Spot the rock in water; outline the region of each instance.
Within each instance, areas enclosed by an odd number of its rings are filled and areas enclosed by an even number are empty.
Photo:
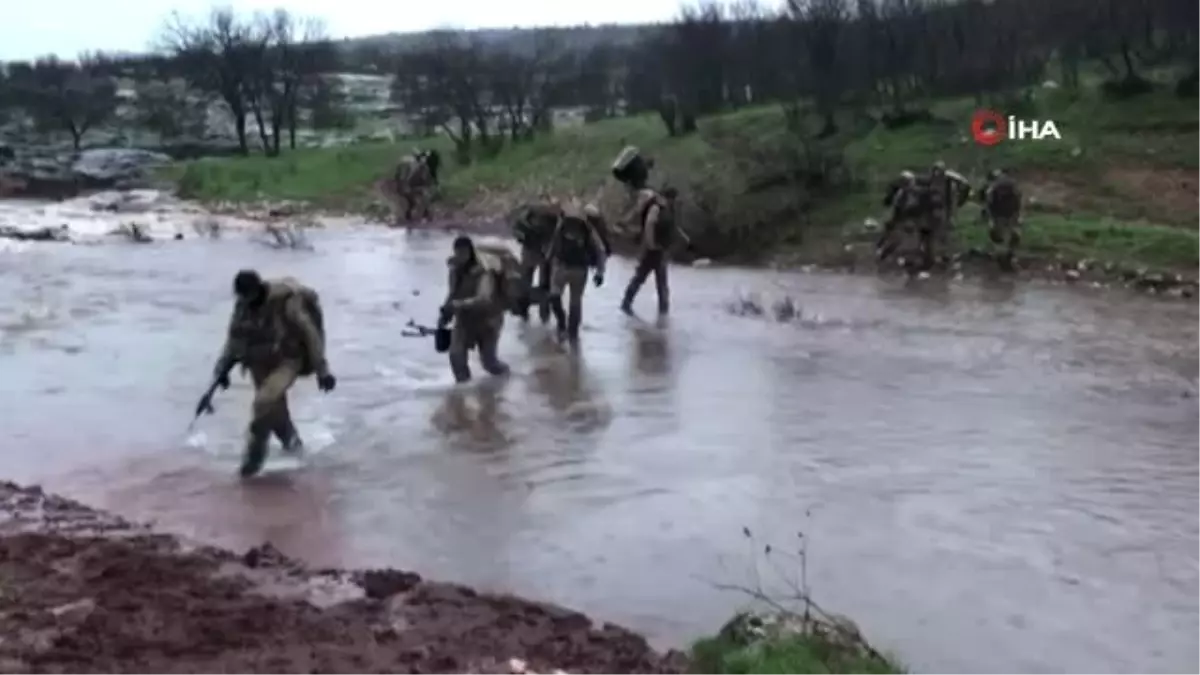
[[[81,152],[70,169],[88,184],[106,187],[134,181],[143,177],[146,169],[168,163],[171,159],[164,154],[135,149],[108,148],[86,150]]]
[[[0,196],[56,199],[60,200],[76,196],[83,190],[133,187],[146,178],[146,169],[171,161],[167,155],[144,150],[123,148],[98,148],[75,153],[62,153],[51,156],[34,156],[13,152],[11,157],[0,158]]]

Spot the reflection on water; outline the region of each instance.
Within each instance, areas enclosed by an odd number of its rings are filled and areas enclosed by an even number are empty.
[[[641,629],[661,643],[681,643],[719,625],[745,599],[716,590],[710,580],[740,583],[751,560],[742,527],[781,547],[802,530],[811,542],[810,577],[820,601],[855,618],[869,635],[917,669],[963,671],[1197,670],[1197,307],[1114,293],[1071,292],[995,280],[969,284],[707,269],[673,271],[675,309],[669,321],[623,316],[617,309],[620,283],[589,294],[581,349],[558,344],[543,325],[511,323],[500,347],[514,374],[458,386],[430,342],[399,337],[405,321],[435,318],[448,240],[345,228],[314,233],[312,252],[275,250],[234,237],[157,246],[44,246],[0,253],[0,370],[5,374],[6,478],[35,482],[215,543],[245,548],[265,540],[320,565],[391,566],[559,601]],[[244,380],[217,398],[217,414],[200,421],[204,448],[188,444],[187,425],[226,327],[230,277],[246,266],[302,278],[322,292],[337,391],[323,396],[307,379],[297,386],[291,407],[312,454],[299,464],[273,458],[268,476],[245,486],[233,478],[251,391]],[[795,300],[800,318],[788,324],[731,316],[722,309],[740,290]],[[614,279],[632,273],[616,260]]]
[[[444,394],[444,402],[435,412],[433,419],[436,428],[448,436],[462,435],[466,444],[474,449],[486,451],[501,451],[510,447],[514,440],[504,429],[511,424],[511,414],[501,410],[502,404],[500,389],[507,378],[481,381],[471,393],[458,389],[452,389]]]

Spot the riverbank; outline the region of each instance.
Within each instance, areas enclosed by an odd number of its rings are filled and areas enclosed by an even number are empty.
[[[930,106],[928,119],[894,130],[847,115],[841,134],[816,146],[839,164],[837,184],[816,192],[791,185],[764,187],[771,159],[762,154],[787,143],[783,113],[777,106],[750,108],[702,119],[697,134],[671,139],[655,116],[619,118],[561,130],[506,148],[494,156],[445,169],[438,219],[452,221],[499,220],[511,207],[544,194],[575,195],[597,200],[611,213],[621,191],[607,175],[607,166],[622,144],[633,143],[655,158],[657,179],[679,187],[685,199],[683,221],[699,244],[696,255],[714,259],[861,268],[868,262],[882,212],[882,187],[902,169],[922,170],[938,158],[980,185],[987,169],[1003,166],[1019,180],[1026,196],[1026,225],[1020,256],[1024,271],[1069,280],[1095,280],[1157,288],[1194,285],[1200,245],[1197,229],[1197,129],[1200,123],[1194,99],[1178,98],[1165,88],[1131,100],[1110,101],[1091,89],[1072,94],[1054,89],[1039,89],[1021,115],[1055,121],[1063,136],[1061,141],[1007,143],[985,149],[969,140],[973,101],[942,101]],[[165,174],[186,197],[203,201],[240,203],[279,199],[300,200],[320,210],[380,215],[388,211],[373,186],[400,154],[415,145],[436,147],[452,155],[445,138],[298,151],[279,158],[223,158],[176,165]],[[989,246],[974,205],[962,211],[952,244],[966,259],[984,258]]]
[[[245,229],[271,245],[307,244],[303,232],[310,228],[335,227],[364,220],[361,214],[323,211],[303,202],[285,200],[242,202],[223,201],[200,204],[180,200],[156,189],[121,192],[102,192],[61,202],[0,201],[0,241],[15,239],[18,246],[26,240],[89,243],[114,237],[139,243],[219,236],[222,231]],[[1168,297],[1193,298],[1198,294],[1195,274],[1068,256],[1058,252],[1042,257],[1023,256],[1018,262],[1019,278],[1037,279],[1053,284],[1082,285],[1093,287],[1122,287]],[[904,275],[903,255],[881,266],[874,258],[874,240],[866,234],[836,242],[827,248],[785,248],[763,262],[776,269],[823,269],[841,272]],[[947,264],[932,273],[953,278],[984,278],[1005,276],[985,246],[973,246],[958,250]],[[416,228],[487,235],[508,235],[502,216],[465,212],[416,224]],[[1116,251],[1119,230],[1105,230],[1103,223],[1096,224],[1095,236]],[[694,252],[679,252],[676,259],[685,264],[699,260]]]
[[[583,614],[552,605],[423,579],[416,573],[393,570],[310,570],[266,544],[240,554],[180,540],[64,498],[9,483],[0,483],[0,636],[0,672],[618,672],[679,673],[698,666],[703,672],[769,672],[743,670],[761,651],[790,672],[861,672],[860,643],[834,639],[821,633],[761,634],[758,641],[731,638],[731,631],[701,643],[697,661],[676,650],[663,654],[652,650],[643,637],[611,623],[597,627]],[[869,672],[900,672],[885,661]],[[781,663],[778,649],[787,650]]]

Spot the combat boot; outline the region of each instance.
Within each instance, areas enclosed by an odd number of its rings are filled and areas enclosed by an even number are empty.
[[[574,341],[578,341],[582,321],[581,312],[570,312],[567,323],[566,330],[566,335],[569,340]]]
[[[247,441],[242,463],[239,469],[239,475],[243,478],[249,478],[255,476],[261,471],[267,457],[268,445],[268,436],[251,433]]]

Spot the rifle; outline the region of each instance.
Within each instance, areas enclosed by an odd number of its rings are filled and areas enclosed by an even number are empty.
[[[433,327],[421,325],[411,319],[400,334],[405,337],[433,337],[435,349],[438,353],[444,353],[448,351],[450,347],[452,336],[451,330],[446,327]]]
[[[403,330],[401,331],[401,335],[405,337],[427,337],[435,335],[439,329],[434,327],[418,324],[414,320],[410,319]]]
[[[212,399],[222,380],[226,378],[233,368],[233,363],[227,368],[223,374],[214,378],[212,382],[199,400],[195,409],[194,416],[188,428],[189,432],[193,429],[200,416],[204,414],[211,414],[215,413],[215,409],[212,404]]]

